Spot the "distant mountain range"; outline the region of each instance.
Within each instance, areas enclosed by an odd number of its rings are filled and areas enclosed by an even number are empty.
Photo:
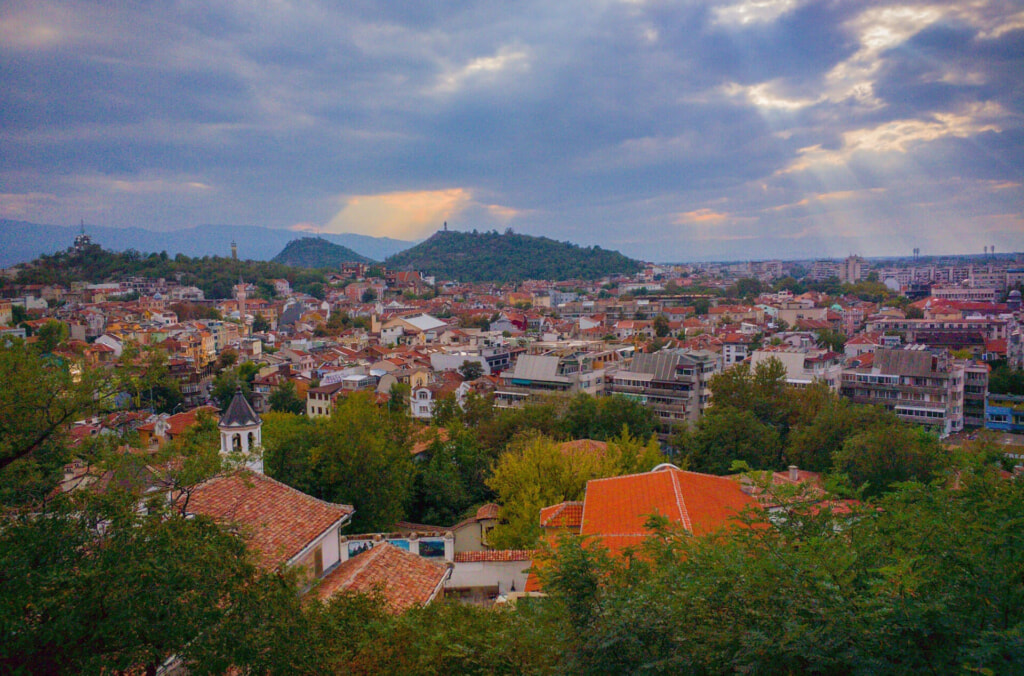
[[[312,268],[337,268],[347,262],[355,262],[368,263],[372,260],[359,254],[347,247],[332,243],[320,237],[303,237],[289,242],[284,249],[271,260],[273,262],[295,267]]]
[[[519,281],[529,279],[563,280],[574,279],[594,279],[617,273],[634,273],[644,269],[642,264],[617,252],[596,247],[583,247],[546,238],[511,233],[439,231],[422,243],[385,259],[385,266],[398,270],[416,270],[443,278],[469,282],[478,281]]]
[[[191,257],[214,256],[230,256],[231,241],[237,242],[239,259],[266,261],[270,260],[301,234],[294,231],[253,226],[221,225],[203,225],[181,230],[156,232],[135,227],[126,228],[86,225],[85,230],[92,240],[108,250],[119,251],[133,249],[146,253],[166,251],[171,256],[181,253]],[[8,267],[33,260],[42,254],[50,254],[69,248],[79,231],[78,226],[61,226],[37,224],[20,221],[0,219],[0,267]],[[382,237],[373,237],[355,234],[325,234],[319,236],[332,243],[345,247],[369,259],[380,261],[415,244],[411,242]]]

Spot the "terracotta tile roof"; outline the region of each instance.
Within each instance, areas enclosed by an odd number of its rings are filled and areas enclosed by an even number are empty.
[[[559,448],[563,454],[584,453],[591,453],[602,454],[606,452],[608,446],[606,442],[588,439],[578,439],[560,444]]]
[[[649,533],[644,524],[652,514],[660,514],[696,535],[708,534],[728,526],[731,520],[748,507],[757,505],[755,500],[743,492],[738,484],[728,478],[685,471],[669,466],[648,473],[592,480],[588,482],[580,531],[581,535],[598,537],[609,550],[616,553],[625,547],[639,544]]]
[[[409,452],[414,456],[426,451],[435,441],[439,441],[444,444],[450,440],[450,436],[449,432],[446,428],[433,426],[427,426],[418,431],[413,434],[413,445]]]
[[[323,578],[317,592],[321,599],[327,599],[339,592],[345,591],[367,593],[379,590],[393,612],[401,612],[417,605],[426,605],[437,595],[450,570],[448,566],[433,562],[387,543],[381,543],[371,549],[340,564]]]
[[[494,519],[498,518],[499,509],[499,505],[495,503],[487,503],[479,508],[476,513],[476,519]]]
[[[205,405],[192,410],[169,416],[166,420],[169,427],[168,431],[168,435],[173,438],[179,435],[186,429],[196,424],[198,415],[203,411],[212,416],[216,414],[219,409],[213,406]],[[155,431],[155,420],[139,427],[140,431]]]
[[[540,514],[540,525],[545,528],[568,528],[578,532],[582,522],[584,502],[570,501],[564,502],[541,509]]]
[[[513,562],[522,561],[527,562],[532,560],[536,554],[536,550],[485,550],[479,551],[456,552],[453,560],[457,563],[482,562]]]
[[[349,505],[331,503],[314,498],[262,474],[243,470],[233,474],[212,479],[198,486],[192,493],[187,505],[187,512],[211,517],[216,520],[234,523],[241,527],[243,536],[263,567],[273,569],[285,564],[310,543],[332,526],[351,517],[355,510]]]

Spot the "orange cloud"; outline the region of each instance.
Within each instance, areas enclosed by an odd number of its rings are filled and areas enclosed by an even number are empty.
[[[704,223],[709,224],[721,222],[729,218],[728,214],[717,212],[706,208],[695,210],[678,214],[674,220],[675,224],[687,224]]]
[[[352,196],[345,199],[345,205],[324,227],[324,232],[339,233],[355,233],[376,236],[386,236],[401,239],[418,239],[441,227],[442,223],[463,211],[472,203],[472,193],[464,187],[430,191],[412,191]]]

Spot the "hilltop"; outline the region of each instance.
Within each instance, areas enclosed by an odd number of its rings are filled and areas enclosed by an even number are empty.
[[[617,252],[595,247],[584,247],[543,237],[537,237],[512,233],[440,231],[420,244],[386,259],[385,264],[392,269],[413,269],[442,278],[463,281],[515,281],[529,279],[565,280],[570,279],[593,279],[612,274],[639,272],[642,268],[641,264]]]
[[[306,237],[290,241],[281,252],[272,258],[271,262],[297,267],[308,268],[338,268],[342,263],[351,262],[359,262],[370,263],[372,259],[367,258],[344,246],[332,243],[320,237]]]

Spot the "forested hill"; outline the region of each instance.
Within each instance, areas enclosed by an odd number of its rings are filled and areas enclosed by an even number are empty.
[[[202,289],[207,298],[227,298],[233,295],[233,286],[240,278],[259,287],[258,295],[272,297],[274,292],[273,279],[287,279],[293,289],[323,298],[325,278],[323,271],[304,269],[266,261],[237,260],[221,257],[191,258],[182,254],[170,258],[165,252],[145,254],[136,251],[112,252],[94,244],[82,253],[64,251],[51,255],[43,255],[20,269],[16,282],[24,284],[58,284],[69,286],[74,282],[98,283],[119,281],[132,276],[177,280],[184,285],[194,285]]]
[[[385,259],[387,268],[400,270],[413,269],[445,279],[464,281],[515,281],[529,279],[563,280],[570,279],[595,279],[609,274],[637,272],[643,268],[641,264],[617,252],[595,247],[583,247],[546,238],[511,233],[442,231],[436,233],[423,243]]]
[[[271,262],[306,268],[336,268],[345,262],[361,262],[368,263],[372,260],[353,251],[346,247],[332,243],[320,237],[305,237],[290,241],[281,252],[273,258]]]

